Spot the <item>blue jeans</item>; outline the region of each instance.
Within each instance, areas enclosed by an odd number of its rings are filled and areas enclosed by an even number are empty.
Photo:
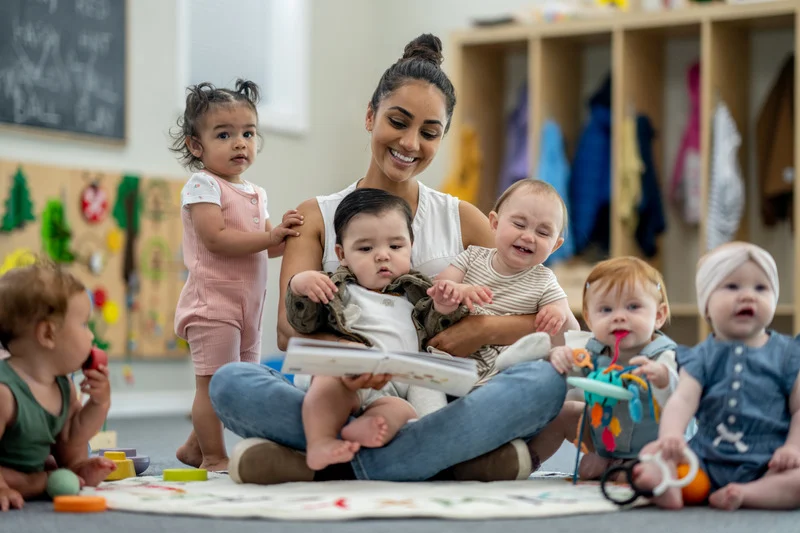
[[[531,361],[513,366],[495,376],[487,383],[469,394],[450,403],[444,408],[405,426],[390,443],[381,448],[362,448],[351,462],[356,477],[363,480],[420,481],[428,479],[445,469],[493,450],[517,438],[529,440],[558,415],[566,395],[565,378],[557,373],[549,362]],[[304,392],[293,385],[278,372],[265,366],[246,363],[232,363],[224,366],[215,373],[210,383],[210,395],[213,407],[226,427],[243,438],[261,437],[298,450],[305,450],[306,443],[301,414]]]

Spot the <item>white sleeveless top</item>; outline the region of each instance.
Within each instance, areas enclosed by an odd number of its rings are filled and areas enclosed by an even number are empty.
[[[414,236],[411,260],[412,267],[428,277],[434,277],[448,266],[464,250],[461,232],[459,209],[459,198],[440,192],[419,183],[418,207],[412,225]],[[342,191],[326,196],[318,196],[317,201],[323,218],[325,230],[325,242],[323,254],[323,270],[330,273],[334,272],[340,264],[335,249],[334,214],[343,197],[355,190],[356,182]]]

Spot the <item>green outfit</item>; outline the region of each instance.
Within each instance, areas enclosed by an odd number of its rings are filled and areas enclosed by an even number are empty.
[[[61,412],[57,417],[46,411],[36,400],[27,384],[6,361],[0,359],[0,383],[9,387],[16,401],[16,416],[13,424],[6,428],[0,439],[0,466],[26,473],[43,471],[46,459],[51,453],[51,446],[56,443],[56,438],[63,428],[70,410],[71,386],[69,379],[65,376],[56,377],[63,401]]]

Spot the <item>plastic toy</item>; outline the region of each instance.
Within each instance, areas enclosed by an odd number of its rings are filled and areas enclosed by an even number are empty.
[[[655,454],[643,454],[637,459],[629,463],[610,468],[603,474],[600,484],[603,495],[609,500],[621,506],[628,505],[640,497],[652,498],[662,495],[670,487],[681,488],[685,503],[689,504],[702,503],[710,492],[710,483],[706,474],[700,469],[697,457],[690,448],[685,447],[683,452],[687,462],[678,466],[677,472],[678,478],[673,477],[667,464],[663,459],[660,451]],[[643,490],[637,487],[633,479],[633,470],[638,463],[654,462],[661,472],[661,482],[651,490]],[[621,500],[616,499],[606,490],[606,485],[618,471],[625,474],[627,482],[632,490],[632,496]]]
[[[80,481],[77,475],[69,469],[58,469],[53,471],[48,475],[46,492],[51,498],[55,498],[59,496],[72,495],[77,495],[80,491]]]
[[[88,370],[92,369],[97,370],[100,365],[107,366],[108,364],[108,357],[106,353],[102,350],[97,347],[92,347],[90,354],[83,366],[83,370]]]
[[[59,512],[85,513],[100,512],[106,511],[107,507],[105,498],[97,496],[57,496],[54,500],[54,511]]]
[[[616,438],[621,432],[620,422],[613,414],[613,409],[619,401],[627,401],[631,420],[635,423],[641,422],[643,415],[643,407],[640,397],[641,391],[648,392],[650,413],[654,419],[658,421],[658,407],[653,397],[648,381],[630,373],[635,366],[622,367],[616,364],[619,357],[619,346],[628,331],[617,331],[613,357],[608,367],[598,369],[596,361],[592,361],[589,352],[584,349],[573,350],[574,365],[583,369],[588,374],[584,377],[567,377],[567,383],[583,390],[586,404],[579,428],[575,466],[573,484],[577,483],[579,462],[582,439],[588,419],[594,428],[603,428],[601,435],[603,444],[608,451],[613,452],[616,447]]]
[[[163,469],[163,480],[166,481],[186,482],[199,481],[207,481],[208,479],[207,470],[203,469],[197,469],[190,468],[186,469]]]
[[[133,462],[135,473],[138,476],[145,472],[149,466],[151,461],[149,456],[138,456],[135,448],[106,448],[98,450],[98,455],[105,456],[107,452],[121,452],[125,454],[125,458],[130,460]]]
[[[106,477],[105,481],[115,481],[136,476],[133,460],[127,458],[124,452],[112,451],[107,451],[103,454],[106,458],[111,460],[115,463],[117,468]]]
[[[709,477],[702,469],[698,469],[694,479],[687,485],[682,488],[682,492],[683,502],[688,505],[699,505],[705,503],[711,491],[711,485]],[[685,478],[689,472],[689,465],[680,463],[677,467],[677,474],[679,478]]]

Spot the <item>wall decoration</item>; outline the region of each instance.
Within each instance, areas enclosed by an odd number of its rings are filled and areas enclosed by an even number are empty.
[[[5,232],[12,232],[14,229],[23,228],[27,223],[35,220],[33,203],[31,199],[26,177],[20,165],[13,177],[13,182],[10,188],[8,197],[5,204],[5,210],[0,227],[0,231]]]
[[[50,258],[52,260],[57,263],[69,263],[73,261],[75,257],[70,248],[72,233],[67,222],[63,202],[59,199],[49,199],[41,215],[41,237],[44,250]]]
[[[94,304],[89,326],[95,337],[95,345],[107,351],[110,359],[129,364],[135,358],[165,358],[184,357],[189,353],[185,343],[175,340],[172,329],[175,307],[184,283],[179,273],[184,271],[180,250],[182,234],[179,197],[184,181],[65,168],[48,165],[38,165],[0,159],[0,222],[6,227],[0,235],[0,275],[10,269],[33,263],[37,257],[45,256],[62,264],[89,288]]]
[[[4,274],[8,271],[12,269],[29,265],[35,263],[36,257],[34,253],[30,250],[25,248],[20,248],[8,253],[4,258],[1,266],[0,267],[0,275]]]
[[[98,181],[93,181],[82,190],[80,199],[81,205],[81,212],[85,220],[93,225],[101,222],[107,217],[109,205],[108,196],[105,190],[100,187]]]

